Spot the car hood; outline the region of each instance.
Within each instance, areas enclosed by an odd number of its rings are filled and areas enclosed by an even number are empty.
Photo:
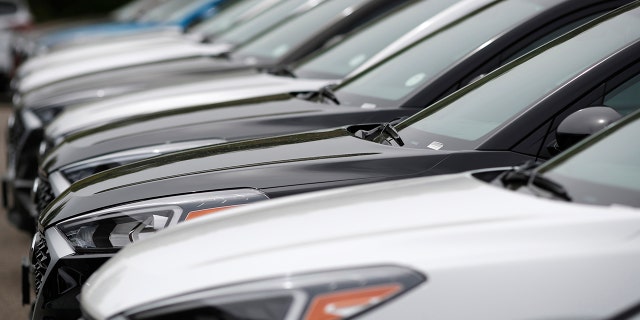
[[[328,130],[222,144],[179,152],[137,162],[99,173],[75,183],[53,201],[40,217],[40,224],[44,228],[65,219],[94,210],[115,205],[114,201],[122,203],[179,194],[212,190],[242,188],[257,188],[273,197],[284,195],[288,192],[297,193],[322,188],[416,175],[434,166],[446,156],[447,152],[394,147],[354,138],[344,127]],[[295,187],[294,191],[282,190]]]
[[[27,92],[61,80],[78,77],[103,71],[159,62],[196,57],[207,56],[216,56],[228,52],[229,48],[227,44],[205,44],[186,41],[171,41],[171,42],[151,44],[143,46],[132,52],[131,51],[114,53],[92,57],[87,57],[77,60],[72,63],[55,64],[28,74],[18,80],[18,92]],[[220,63],[220,69],[225,69],[237,64],[226,61]]]
[[[180,225],[124,249],[94,274],[84,286],[81,299],[85,308],[93,315],[110,316],[129,308],[184,294],[248,281],[328,270],[377,265],[400,265],[419,271],[427,276],[427,283],[418,290],[434,290],[430,298],[420,301],[421,308],[443,312],[439,319],[458,319],[450,303],[438,305],[447,298],[441,295],[447,291],[467,308],[475,306],[464,302],[477,301],[479,292],[492,295],[492,285],[485,286],[479,291],[468,287],[474,284],[480,285],[488,276],[503,291],[496,280],[508,279],[514,270],[527,270],[511,284],[506,292],[542,293],[540,279],[550,279],[549,264],[559,267],[564,261],[560,257],[590,257],[613,252],[632,247],[637,256],[640,221],[637,209],[589,206],[543,199],[493,186],[475,179],[468,174],[461,174],[354,187],[303,195],[260,203]],[[573,269],[566,269],[568,276],[593,281],[593,275]],[[497,308],[498,319],[510,319],[511,308]],[[542,297],[542,310],[562,308]],[[630,278],[612,276],[617,284]],[[514,289],[528,284],[531,292]],[[452,291],[442,287],[454,286]]]
[[[183,108],[189,108],[242,99],[247,99],[276,94],[301,91],[315,91],[332,82],[331,80],[305,80],[274,76],[267,74],[250,74],[239,72],[231,75],[225,74],[210,76],[210,79],[174,86],[161,87],[92,103],[77,105],[66,110],[47,127],[46,132],[47,139],[52,141],[76,131],[131,117],[138,116],[170,110],[177,110]]]
[[[174,28],[163,28],[161,32],[143,36],[127,37],[119,40],[103,41],[89,45],[81,45],[63,50],[60,50],[43,55],[32,57],[19,67],[17,76],[21,78],[34,71],[56,65],[60,65],[68,63],[74,63],[79,59],[93,58],[99,56],[105,56],[124,51],[133,51],[141,49],[145,46],[155,45],[163,43],[169,43],[187,41],[183,36],[184,35]]]
[[[174,86],[217,77],[220,65],[216,58],[206,57],[200,57],[175,61],[156,63],[128,68],[112,70],[59,81],[29,92],[14,95],[14,105],[23,109],[35,109],[48,108],[54,106],[69,106],[73,104],[86,103],[96,100],[105,99],[117,94],[140,91],[144,89],[165,86]],[[232,73],[245,73],[256,74],[256,70],[243,68]]]
[[[122,151],[131,151],[140,147],[156,146],[189,141],[217,139],[223,142],[273,136],[341,126],[358,123],[378,123],[390,121],[395,118],[411,115],[421,109],[415,108],[389,108],[367,109],[314,102],[298,99],[286,93],[217,103],[208,105],[195,105],[191,108],[158,112],[137,117],[133,117],[84,130],[68,136],[59,144],[47,152],[41,167],[49,173],[76,162]]]

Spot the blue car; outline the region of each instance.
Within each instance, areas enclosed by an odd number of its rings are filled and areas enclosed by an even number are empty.
[[[68,29],[44,35],[37,39],[34,47],[40,52],[87,40],[92,40],[112,37],[123,36],[157,30],[163,28],[175,28],[183,30],[213,15],[217,12],[217,7],[225,0],[169,0],[154,7],[137,20],[126,22],[113,22],[96,24]]]

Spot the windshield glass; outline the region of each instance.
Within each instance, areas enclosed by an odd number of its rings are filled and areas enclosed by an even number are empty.
[[[210,2],[212,0],[190,0],[186,1],[182,0],[172,0],[159,6],[145,14],[138,20],[141,22],[172,22],[176,19],[178,19],[195,10],[206,3]]]
[[[269,9],[261,14],[226,31],[219,36],[217,41],[224,43],[237,44],[243,44],[269,29],[285,19],[298,7],[309,1],[307,0],[286,0]]]
[[[431,81],[460,60],[498,35],[534,15],[544,7],[531,2],[515,1],[502,1],[468,16],[439,32],[424,39],[409,49],[405,51],[371,71],[347,83],[338,89],[339,99],[348,103],[352,100],[356,101],[355,105],[366,103],[395,105]]]
[[[303,14],[297,16],[280,25],[266,34],[252,41],[236,51],[239,56],[244,57],[250,57],[267,61],[274,61],[283,56],[312,34],[311,30],[315,30],[331,21],[346,9],[354,5],[367,1],[365,0],[329,0],[319,5],[315,8]],[[304,29],[306,32],[299,32]]]
[[[621,204],[636,207],[640,207],[640,153],[640,149],[637,143],[640,132],[640,113],[636,112],[633,116],[622,121],[614,129],[570,150],[542,166],[538,172],[544,176],[562,185],[568,193],[569,197],[575,202],[600,205]]]
[[[370,24],[353,35],[310,59],[295,69],[295,74],[304,78],[342,78],[355,69],[385,47],[425,21],[447,8],[460,0],[425,0],[406,5],[394,13]]]
[[[248,11],[253,7],[259,4],[263,0],[244,0],[240,1],[226,2],[224,6],[218,9],[221,10],[213,17],[203,22],[192,28],[190,32],[209,36],[217,34],[231,27],[241,16],[243,14]]]
[[[160,0],[136,0],[128,3],[112,12],[113,18],[118,21],[129,21],[137,19],[147,9],[153,6],[165,2]]]
[[[538,101],[599,61],[629,44],[637,41],[640,34],[640,18],[636,15],[626,13],[615,18],[607,20],[581,33],[572,32],[573,38],[564,37],[562,42],[525,60],[521,59],[507,65],[497,73],[488,76],[487,81],[469,87],[437,103],[398,126],[406,143],[417,147],[432,148],[437,145],[437,149],[450,150],[472,149],[481,144],[481,140]]]

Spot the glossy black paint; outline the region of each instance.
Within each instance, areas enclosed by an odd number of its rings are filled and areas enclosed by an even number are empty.
[[[299,99],[287,94],[264,97],[254,100],[243,100],[191,108],[187,110],[161,112],[131,119],[80,132],[67,138],[64,142],[49,153],[42,167],[46,172],[51,172],[65,165],[106,153],[149,145],[158,145],[162,143],[215,138],[230,141],[287,134],[356,123],[377,123],[400,117],[409,116],[420,110],[419,108],[395,108],[363,109],[355,107],[312,102]]]

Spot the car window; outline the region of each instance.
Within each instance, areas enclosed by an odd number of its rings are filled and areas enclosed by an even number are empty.
[[[604,101],[604,105],[608,106],[614,109],[622,115],[626,115],[640,108],[640,75],[636,75],[635,77],[621,85],[617,88],[605,96]]]
[[[221,34],[218,38],[220,42],[234,44],[242,44],[246,42],[279,23],[281,21],[299,6],[307,2],[309,0],[285,0],[261,14],[248,21],[241,24]]]
[[[629,13],[605,21],[600,24],[570,38],[566,38],[560,43],[534,55],[507,65],[490,80],[478,85],[474,85],[435,104],[407,122],[400,125],[401,133],[406,140],[414,140],[415,145],[429,148],[430,143],[434,141],[443,149],[457,150],[474,148],[481,143],[481,139],[489,134],[574,77],[602,59],[636,41],[640,35],[640,17]],[[407,124],[411,124],[406,128],[402,127]]]
[[[295,74],[304,78],[314,77],[335,78],[342,78],[366,61],[373,55],[389,44],[420,24],[460,0],[429,0],[415,2],[405,6],[399,10],[369,25],[362,30],[300,65],[295,70]],[[371,36],[375,37],[375,41],[372,41]]]
[[[201,23],[189,31],[191,32],[206,35],[216,34],[231,27],[243,13],[249,10],[253,7],[259,4],[262,0],[245,0],[239,1],[232,2],[221,8],[219,12],[215,16],[215,17]]]
[[[268,33],[251,42],[237,50],[237,54],[242,57],[254,57],[259,59],[272,60],[277,59],[283,56],[300,43],[301,40],[309,36],[309,32],[300,32],[300,30],[309,30],[309,26],[322,26],[335,17],[346,8],[367,1],[365,0],[334,0],[325,2],[321,4],[307,13],[297,16]]]
[[[600,11],[600,13],[594,14],[569,23],[550,32],[509,57],[504,61],[500,64],[502,65],[506,64],[514,60],[528,52],[566,33],[571,30],[588,22],[605,13]]]
[[[166,2],[159,5],[145,13],[138,21],[146,23],[153,22],[167,22],[171,21],[172,17],[178,12],[182,12],[187,8],[191,8],[194,6],[199,6],[204,0],[189,0],[185,1],[181,0],[172,0],[167,2]]]
[[[201,8],[211,2],[211,0],[192,0],[192,2],[179,7],[174,11],[169,14],[162,22],[175,22],[182,19],[189,14],[190,14]]]
[[[564,186],[573,202],[599,205],[608,205],[617,204],[640,207],[640,199],[638,195],[640,188],[640,148],[636,148],[637,140],[640,135],[640,113],[635,113],[632,117],[624,120],[613,130],[609,131],[571,149],[555,160],[548,163],[540,168],[540,173]]]
[[[18,11],[16,4],[8,2],[0,2],[0,15],[14,14],[15,13]]]
[[[427,38],[383,64],[337,89],[340,101],[349,104],[352,99],[358,101],[353,104],[371,103],[377,99],[384,101],[399,101],[409,96],[425,84],[434,80],[449,67],[498,35],[534,15],[545,8],[535,3],[523,1],[502,1],[469,16],[462,20]],[[351,98],[346,96],[343,100],[343,95],[355,96]]]

